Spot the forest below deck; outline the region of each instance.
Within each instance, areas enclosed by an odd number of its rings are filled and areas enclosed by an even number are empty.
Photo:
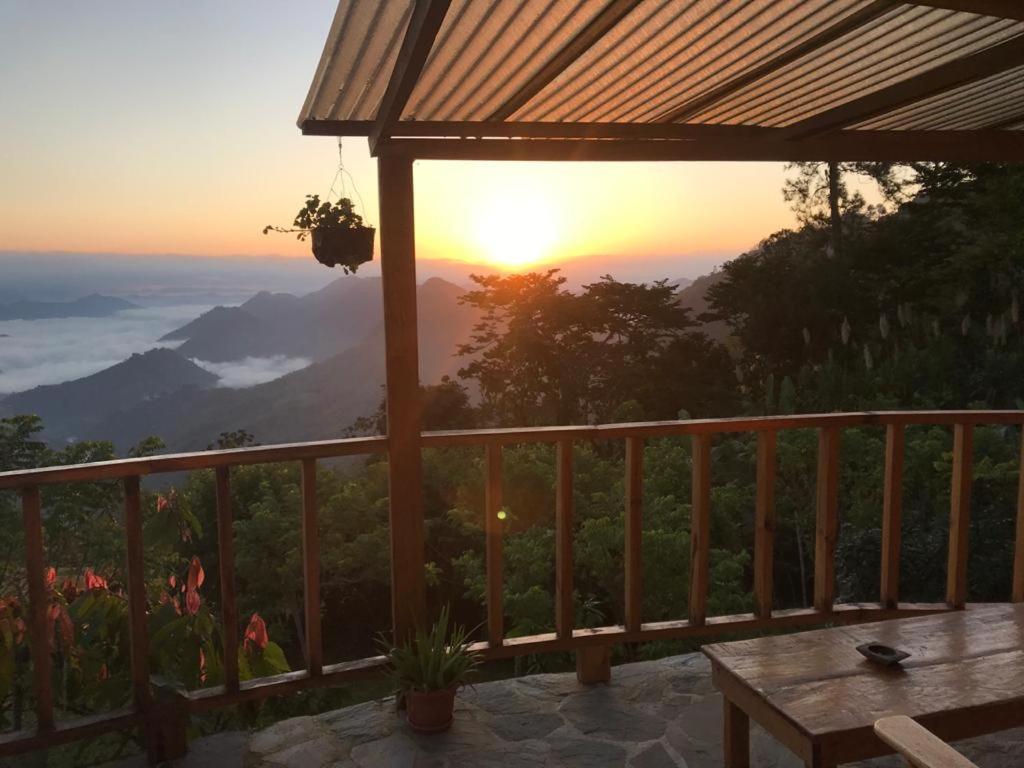
[[[776,233],[714,274],[704,317],[693,317],[666,283],[642,286],[607,279],[570,293],[556,271],[481,279],[464,297],[483,317],[464,348],[460,377],[422,388],[425,430],[889,409],[1022,409],[1024,358],[1019,289],[1024,283],[1024,172],[1012,168],[923,166],[910,168],[808,167],[806,187],[793,193],[804,213],[800,230]],[[112,481],[48,486],[42,492],[57,706],[61,713],[83,714],[123,707],[131,695],[126,623],[122,486]],[[222,681],[215,474],[207,469],[143,488],[145,566],[154,672],[194,689]],[[243,628],[238,660],[243,679],[304,666],[300,469],[289,463],[235,467],[231,474],[236,580]],[[324,662],[372,656],[391,625],[386,457],[326,463],[317,474]],[[484,456],[481,448],[423,450],[428,602],[452,605],[458,619],[484,636]],[[504,610],[508,637],[550,632],[555,616],[555,448],[523,443],[503,450]],[[625,459],[622,441],[581,441],[573,449],[575,621],[577,627],[623,624]],[[648,622],[686,617],[689,600],[692,444],[682,437],[646,440],[643,470],[643,619]],[[912,601],[943,600],[954,443],[948,426],[907,426],[905,438],[901,599]],[[736,614],[752,610],[756,434],[717,435],[712,442],[708,615]],[[1009,600],[1020,464],[1020,429],[999,425],[974,428],[968,596],[971,601]],[[841,430],[836,601],[878,600],[886,429],[872,426]],[[778,609],[812,604],[818,434],[805,429],[780,431],[777,448],[774,602]],[[26,646],[24,563],[20,505],[13,493],[0,493],[0,710],[5,728],[16,730],[31,723],[31,684]],[[37,440],[40,422],[28,414],[0,421],[0,471],[112,459],[111,445],[91,441],[53,449]],[[233,722],[256,723],[353,699],[359,691],[314,692],[209,716],[198,727],[212,731]],[[820,174],[868,172],[890,184],[891,211],[866,206],[840,184],[837,207],[815,197]],[[504,674],[564,668],[568,655],[522,656],[494,673]],[[622,658],[651,658],[685,649],[677,640],[618,648]],[[251,445],[259,438],[240,430],[210,438],[219,448]],[[383,410],[350,426],[351,434],[385,432]],[[160,451],[156,438],[133,448],[134,456]],[[723,339],[705,334],[709,322],[728,329]]]

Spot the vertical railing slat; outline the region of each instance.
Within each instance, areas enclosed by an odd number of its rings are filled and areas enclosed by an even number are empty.
[[[503,644],[503,526],[501,516],[503,504],[502,485],[502,446],[497,443],[490,443],[486,446],[485,519],[488,641],[492,648]]]
[[[1024,602],[1024,425],[1022,425],[1020,446],[1016,528],[1016,534],[1014,554],[1014,562],[1012,580],[1012,602]]]
[[[224,670],[225,688],[229,693],[239,690],[238,648],[239,644],[239,621],[235,588],[234,567],[234,534],[230,490],[230,468],[226,466],[216,468],[215,473],[218,540],[218,551],[221,597],[221,609],[223,632]]]
[[[957,424],[954,428],[954,439],[951,490],[951,500],[946,599],[949,606],[955,609],[965,608],[967,595],[967,572],[971,485],[973,456],[973,429],[971,425]]]
[[[47,590],[45,582],[43,539],[40,492],[35,486],[22,489],[22,506],[25,547],[26,576],[29,601],[29,635],[34,687],[36,701],[37,729],[42,732],[53,730],[54,724],[51,658],[49,649],[47,612],[48,608]]]
[[[775,512],[775,498],[777,435],[775,431],[758,432],[757,441],[755,526],[754,537],[754,612],[758,618],[770,618],[773,606],[773,587]]]
[[[626,439],[625,461],[626,465],[625,490],[625,539],[624,543],[625,557],[625,623],[627,631],[636,632],[640,631],[642,624],[642,514],[643,488],[643,456],[644,442],[642,438],[630,437]]]
[[[814,580],[814,605],[817,611],[832,612],[835,595],[835,556],[838,532],[838,508],[840,432],[837,427],[831,426],[819,429],[817,477],[816,520]]]
[[[571,639],[574,625],[573,574],[573,443],[569,440],[558,441],[556,452],[556,633],[559,639]]]
[[[891,424],[887,427],[884,477],[881,552],[880,602],[883,608],[894,608],[898,607],[899,595],[902,520],[903,480],[905,427],[901,424]]]
[[[126,546],[126,562],[131,670],[134,701],[139,711],[145,711],[150,705],[147,622],[147,600],[144,565],[143,527],[141,505],[140,477],[130,476],[123,479]]]
[[[706,623],[709,576],[710,536],[710,499],[711,485],[710,464],[711,434],[699,434],[692,437],[692,492],[691,519],[690,584],[688,617],[691,624],[698,626]]]
[[[307,658],[307,668],[311,676],[318,676],[323,672],[320,602],[320,556],[316,488],[317,463],[315,459],[304,459],[302,463],[301,477],[302,503],[303,574],[304,578],[304,606]]]

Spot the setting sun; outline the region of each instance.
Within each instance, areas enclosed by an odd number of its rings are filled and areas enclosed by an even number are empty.
[[[554,203],[536,191],[506,187],[499,191],[495,191],[474,200],[467,212],[467,218],[471,223],[471,237],[474,248],[485,261],[499,268],[513,270],[527,267],[551,258],[558,239],[558,228]]]

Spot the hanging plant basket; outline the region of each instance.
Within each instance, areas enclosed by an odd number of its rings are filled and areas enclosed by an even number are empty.
[[[292,229],[269,225],[263,229],[264,235],[272,231],[276,232],[295,233],[300,241],[310,238],[313,253],[317,261],[329,267],[341,266],[346,273],[356,273],[358,266],[371,260],[373,256],[375,229],[364,225],[362,217],[357,213],[351,200],[343,197],[336,203],[321,202],[318,195],[308,195],[305,203],[294,219]]]
[[[347,270],[354,272],[359,265],[369,262],[373,259],[375,228],[359,225],[351,228],[331,227],[318,227],[311,230],[312,251],[317,261],[329,267],[341,266]]]

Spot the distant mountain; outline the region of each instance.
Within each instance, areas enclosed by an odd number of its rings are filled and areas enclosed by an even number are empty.
[[[83,317],[107,317],[119,311],[139,308],[137,305],[119,298],[96,294],[92,294],[69,302],[17,301],[0,305],[0,321],[9,320],[30,320]]]
[[[345,276],[317,291],[300,297],[284,293],[260,292],[238,307],[217,307],[188,324],[166,335],[161,341],[184,340],[178,350],[184,357],[213,362],[225,362],[250,357],[266,357],[276,355],[324,360],[362,341],[383,320],[380,279]]]
[[[98,436],[95,427],[104,422],[114,413],[172,393],[190,392],[191,397],[216,384],[217,377],[171,350],[162,348],[135,355],[120,363],[90,376],[56,385],[40,386],[24,392],[10,395],[0,401],[0,417],[29,413],[39,415],[43,420],[45,430],[44,437],[53,443],[86,436]]]
[[[674,280],[669,281],[669,285],[673,287],[678,291],[680,291],[693,284],[694,280],[690,278],[682,277]]]
[[[678,301],[681,306],[690,309],[692,318],[699,322],[702,314],[708,311],[709,307],[706,297],[707,290],[722,280],[725,273],[719,269],[690,282],[678,292]],[[724,342],[730,334],[729,329],[724,321],[703,322],[701,330],[710,337],[718,341]]]
[[[356,418],[372,413],[380,402],[385,376],[383,324],[379,322],[359,343],[333,356],[268,383],[244,389],[184,389],[150,400],[138,401],[112,414],[89,430],[88,437],[111,439],[122,449],[151,434],[164,439],[170,450],[202,449],[214,441],[219,433],[243,428],[265,443],[337,438]],[[443,375],[454,375],[464,362],[454,355],[458,344],[467,340],[478,315],[476,311],[457,302],[464,289],[435,277],[418,286],[420,377],[424,384],[437,383]]]
[[[259,357],[282,353],[268,349],[268,339],[273,333],[272,326],[241,308],[217,306],[184,326],[160,338],[161,342],[185,340],[176,350],[182,357],[214,362],[221,362],[254,356]]]

